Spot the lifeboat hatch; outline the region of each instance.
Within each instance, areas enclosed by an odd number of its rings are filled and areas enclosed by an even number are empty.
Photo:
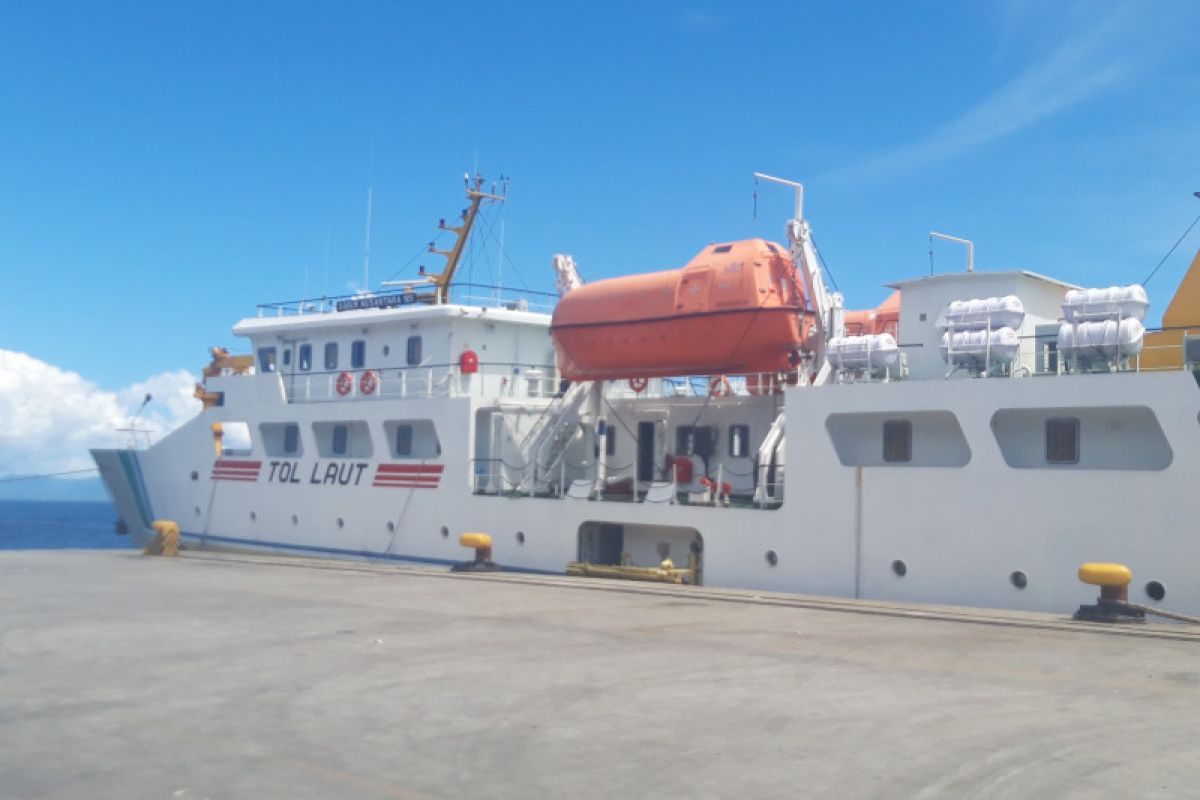
[[[697,529],[691,527],[620,523],[601,521],[587,521],[580,526],[578,537],[578,560],[583,565],[633,568],[635,570],[661,567],[664,561],[670,561],[675,569],[686,573],[682,582],[697,585],[701,582],[703,538]],[[624,577],[616,572],[605,577]]]

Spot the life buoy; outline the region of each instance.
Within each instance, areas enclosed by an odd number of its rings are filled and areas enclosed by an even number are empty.
[[[730,382],[724,375],[713,377],[709,383],[709,395],[713,397],[732,395],[732,388]]]
[[[378,387],[378,373],[373,370],[367,370],[361,375],[359,383],[359,388],[362,395],[372,395]]]
[[[647,388],[648,384],[647,378],[643,377],[636,377],[628,379],[628,385],[634,392],[639,394]]]
[[[338,377],[336,383],[336,390],[340,396],[345,396],[352,390],[354,381],[352,376],[349,372],[343,371]]]

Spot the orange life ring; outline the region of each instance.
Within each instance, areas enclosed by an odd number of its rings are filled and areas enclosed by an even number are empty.
[[[634,392],[639,394],[647,388],[648,384],[647,378],[643,377],[636,377],[628,379],[628,385]]]
[[[730,382],[724,375],[713,377],[709,383],[709,395],[713,397],[724,396],[732,395],[732,388]]]
[[[379,380],[377,371],[372,370],[367,370],[361,375],[359,383],[359,388],[362,395],[372,395],[378,387]]]
[[[349,372],[343,371],[338,377],[336,383],[336,389],[339,395],[344,396],[350,393],[353,387],[353,378]]]

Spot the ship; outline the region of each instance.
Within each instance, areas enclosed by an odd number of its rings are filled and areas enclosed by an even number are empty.
[[[197,387],[198,415],[151,446],[96,449],[92,454],[123,525],[140,545],[153,538],[155,520],[174,520],[184,546],[453,567],[471,559],[463,543],[490,547],[488,562],[511,571],[667,579],[682,583],[890,601],[1065,612],[1095,600],[1097,589],[1078,580],[1083,562],[1119,563],[1131,570],[1130,600],[1200,614],[1200,541],[1190,529],[1200,510],[1193,484],[1200,455],[1200,255],[1154,332],[1143,328],[1148,299],[1140,287],[1081,287],[1027,270],[945,272],[893,281],[889,298],[877,308],[853,310],[824,281],[798,183],[758,176],[794,189],[797,206],[781,244],[760,238],[708,244],[682,267],[583,283],[571,257],[556,255],[557,293],[489,292],[477,297],[454,278],[481,208],[505,201],[504,191],[470,176],[462,218],[438,226],[454,238],[441,271],[348,297],[265,304],[232,327],[246,353],[214,349]]]

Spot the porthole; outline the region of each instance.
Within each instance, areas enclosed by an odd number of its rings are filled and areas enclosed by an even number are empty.
[[[441,535],[444,539],[449,537],[449,530],[447,526],[442,526],[440,530]]]
[[[891,568],[894,574],[899,577],[904,577],[907,573],[907,566],[905,561],[896,558],[891,564]]]
[[[291,517],[291,521],[293,525],[297,525],[298,523],[298,516],[294,514]]]
[[[1028,577],[1022,570],[1014,570],[1009,577],[1010,582],[1016,589],[1021,590],[1025,589],[1028,583]]]
[[[392,521],[388,521],[386,524],[386,530],[390,533],[395,531],[395,523]]]
[[[778,555],[776,551],[772,549],[770,549],[765,552],[765,559],[768,565],[772,567],[776,566],[778,562]]]
[[[1160,581],[1149,581],[1144,588],[1145,592],[1150,599],[1157,602],[1165,599],[1165,587]]]
[[[344,522],[343,518],[339,517],[336,521],[336,526],[340,529],[344,527]]]
[[[257,518],[256,512],[252,511],[249,513],[249,517],[251,522],[256,522]]]
[[[518,531],[516,534],[516,540],[519,545],[523,545],[525,542],[525,535],[523,531]]]
[[[193,470],[192,472],[191,470],[190,477],[192,481],[194,481],[198,480],[198,475],[199,475],[198,471]]]

